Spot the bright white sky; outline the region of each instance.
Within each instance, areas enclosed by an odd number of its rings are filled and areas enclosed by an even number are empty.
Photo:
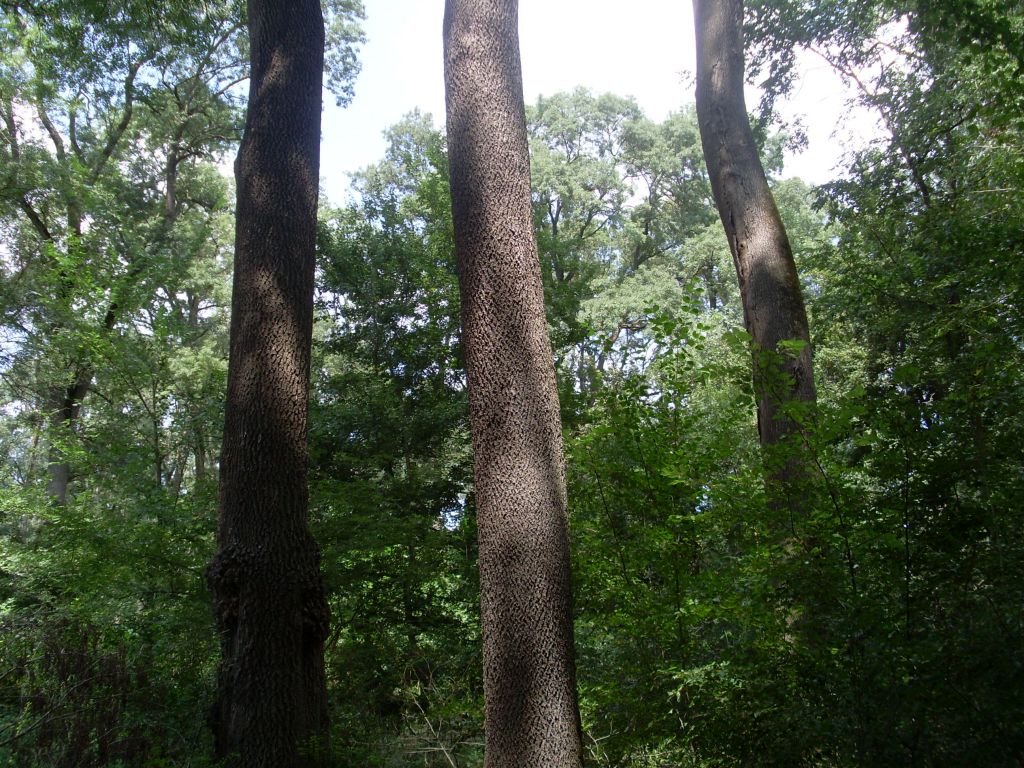
[[[650,118],[660,120],[694,99],[688,75],[696,63],[691,3],[679,0],[520,0],[520,40],[526,103],[535,102],[538,96],[583,86],[597,92],[632,95]],[[443,0],[365,0],[367,42],[359,55],[363,67],[355,86],[356,97],[346,110],[336,108],[332,99],[325,104],[321,172],[329,199],[339,204],[348,197],[348,174],[380,160],[386,147],[382,132],[415,108],[433,115],[436,126],[444,123],[442,37]],[[784,108],[788,118],[804,115],[810,148],[799,156],[788,158],[786,175],[797,175],[814,184],[829,180],[852,131],[865,135],[854,139],[856,145],[876,130],[870,117],[846,120],[848,91],[822,62],[810,58],[793,100]],[[756,106],[756,94],[748,92],[748,108]]]

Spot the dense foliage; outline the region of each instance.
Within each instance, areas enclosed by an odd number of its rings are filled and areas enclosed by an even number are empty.
[[[813,468],[805,513],[797,520],[767,500],[750,383],[750,359],[728,250],[711,199],[692,107],[655,123],[630,99],[581,91],[553,95],[528,108],[537,232],[565,426],[574,565],[578,670],[585,745],[593,766],[1012,766],[1024,761],[1024,306],[1024,127],[1020,88],[1024,9],[1011,2],[763,2],[751,5],[749,36],[770,97],[789,84],[793,49],[812,48],[852,82],[887,132],[853,156],[843,177],[818,189],[779,177],[782,136],[766,138],[763,153],[793,243],[811,317],[819,399],[817,415],[803,415],[803,453]],[[236,5],[0,4],[0,328],[0,441],[9,459],[0,471],[0,766],[210,765],[206,715],[213,698],[217,643],[202,575],[213,549],[231,250],[231,185],[217,169],[237,140],[243,36]],[[327,660],[337,766],[473,766],[482,763],[482,704],[473,491],[444,136],[426,115],[413,114],[389,130],[386,157],[355,176],[351,201],[322,213],[311,409],[311,513],[333,617]],[[334,3],[337,51],[331,77],[342,100],[350,93],[358,3]],[[66,466],[66,499],[55,491]]]

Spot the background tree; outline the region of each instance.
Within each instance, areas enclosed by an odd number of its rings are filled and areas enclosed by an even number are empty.
[[[19,242],[9,318],[20,323],[28,344],[21,345],[21,361],[36,368],[21,377],[47,424],[49,494],[59,503],[66,502],[73,469],[79,415],[102,359],[102,351],[161,284],[169,253],[183,228],[174,225],[206,202],[187,198],[191,162],[218,152],[235,136],[234,115],[228,91],[241,72],[237,57],[237,29],[230,20],[230,8],[216,5],[196,14],[174,6],[158,10],[127,2],[105,7],[13,8],[4,12],[5,57],[2,79],[4,202],[10,222],[17,227]],[[116,219],[110,206],[120,204],[128,215]]]
[[[5,757],[17,764],[102,765],[116,760],[144,762],[154,756],[202,754],[207,740],[201,726],[213,638],[200,576],[212,524],[212,473],[223,377],[225,277],[231,254],[228,224],[231,191],[213,164],[236,135],[237,109],[229,87],[242,74],[237,55],[239,41],[230,6],[208,5],[202,10],[117,4],[2,7],[3,189],[0,210],[5,242],[2,290],[4,445],[12,463],[3,486],[3,659],[8,671],[1,741]]]
[[[756,4],[749,26],[758,57],[773,85],[782,86],[791,61],[780,48],[811,48],[852,84],[862,102],[876,111],[885,133],[851,158],[849,178],[820,189],[821,204],[837,225],[837,240],[814,260],[815,281],[821,285],[817,316],[830,357],[828,387],[862,392],[863,405],[854,445],[836,456],[836,476],[855,477],[863,495],[853,507],[851,519],[869,521],[854,541],[859,594],[844,629],[852,641],[851,674],[885,697],[888,718],[882,723],[873,715],[874,694],[856,697],[851,737],[863,762],[1005,763],[1020,751],[1020,734],[1003,726],[1003,713],[1019,711],[1020,699],[998,695],[987,671],[1006,677],[1019,648],[1002,629],[1018,621],[1004,582],[1008,554],[1015,549],[1001,525],[1013,516],[1001,500],[1017,449],[1006,443],[1018,416],[1003,407],[1017,399],[1018,376],[999,374],[1017,358],[1019,275],[1002,256],[1020,234],[1020,214],[1010,190],[1020,185],[1018,97],[1005,90],[1019,68],[1022,33],[1020,8],[1012,5],[942,3],[856,4],[854,18],[826,13],[799,32],[790,3]],[[982,645],[995,663],[980,665],[972,653]],[[936,696],[923,697],[923,689],[940,678]]]
[[[314,532],[323,545],[323,570],[335,628],[328,642],[328,676],[333,682],[334,749],[347,765],[361,767],[378,761],[480,764],[482,723],[479,603],[466,385],[460,345],[459,302],[451,227],[450,198],[444,137],[427,116],[412,114],[387,131],[389,147],[384,158],[353,179],[358,195],[345,209],[321,213],[319,294],[311,413],[312,513]]]

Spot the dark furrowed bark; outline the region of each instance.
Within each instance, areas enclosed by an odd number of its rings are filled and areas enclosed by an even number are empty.
[[[754,343],[754,374],[760,444],[765,448],[773,497],[788,505],[798,505],[807,469],[797,450],[787,450],[774,461],[770,449],[799,429],[799,422],[785,412],[788,404],[805,403],[813,410],[815,392],[807,316],[790,244],[759,158],[743,97],[744,66],[742,32],[743,0],[694,0],[697,41],[697,76],[696,103],[703,150],[717,207],[730,245],[741,291],[745,326]],[[805,342],[798,354],[789,354],[778,345],[787,339]]]
[[[580,765],[581,743],[575,681],[564,469],[557,387],[545,319],[539,262],[532,227],[529,162],[522,90],[515,0],[447,0],[444,25],[445,69],[453,215],[462,305],[463,335],[469,386],[476,500],[479,528],[482,620],[484,635],[485,757],[487,768],[554,768]]]
[[[328,612],[319,571],[319,554],[307,526],[307,398],[311,341],[324,29],[318,1],[249,0],[252,69],[246,126],[236,165],[237,186],[236,239],[229,374],[221,471],[219,549],[207,572],[223,646],[217,700],[212,716],[218,756],[246,768],[320,765],[325,761],[327,725],[323,648],[328,626]]]

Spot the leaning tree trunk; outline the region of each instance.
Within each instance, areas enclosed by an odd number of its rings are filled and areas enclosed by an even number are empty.
[[[468,377],[478,531],[484,649],[485,763],[488,768],[559,768],[581,764],[581,741],[575,682],[568,535],[560,416],[552,353],[546,326],[540,268],[532,226],[530,177],[518,41],[516,0],[447,0],[444,21],[445,77],[453,217],[462,306],[463,339]]]
[[[223,647],[217,699],[212,715],[217,754],[230,765],[275,768],[323,764],[327,724],[323,648],[328,626],[328,612],[319,571],[319,554],[307,526],[307,402],[312,322],[324,28],[319,0],[249,0],[251,78],[245,131],[236,164],[237,192],[236,235],[229,371],[221,471],[218,551],[207,572]]]
[[[744,101],[744,56],[742,36],[743,0],[694,0],[697,47],[696,107],[705,158],[714,195],[738,274],[745,325],[754,345],[754,375],[760,441],[768,462],[770,497],[793,510],[798,505],[807,468],[796,445],[773,453],[777,445],[799,429],[799,419],[791,415],[798,410],[813,411],[815,394],[807,317],[790,244],[759,158]],[[779,346],[784,341],[804,342],[799,351]]]

